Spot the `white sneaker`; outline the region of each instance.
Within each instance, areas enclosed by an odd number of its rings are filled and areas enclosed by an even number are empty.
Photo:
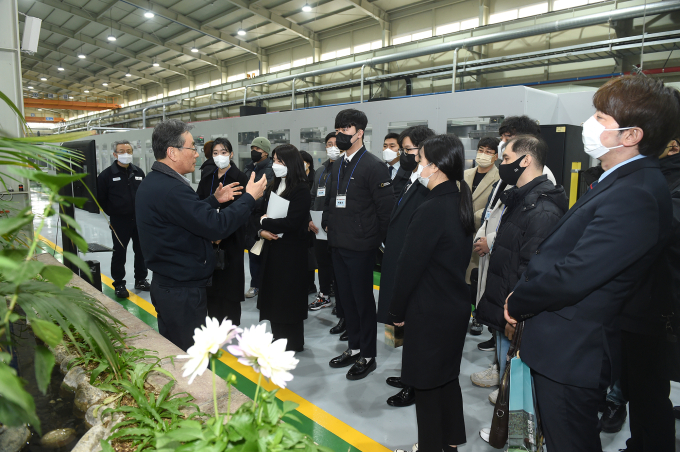
[[[484,387],[490,387],[499,385],[499,370],[497,364],[493,363],[489,368],[485,370],[480,372],[474,373],[470,377],[473,384],[477,386]]]
[[[479,432],[479,434],[482,440],[483,440],[487,443],[489,443],[490,433],[490,428],[482,428]]]
[[[499,392],[499,389],[497,389],[492,392],[492,394],[491,392],[488,398],[491,404],[495,405],[496,403]]]

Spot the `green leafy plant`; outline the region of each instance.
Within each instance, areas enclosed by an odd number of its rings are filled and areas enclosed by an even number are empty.
[[[25,318],[36,337],[44,343],[36,346],[35,361],[35,373],[39,389],[45,393],[55,361],[47,346],[53,347],[61,343],[65,334],[75,344],[75,332],[81,337],[83,347],[99,350],[110,364],[114,375],[119,374],[112,339],[123,341],[114,325],[119,322],[107,312],[103,306],[80,290],[65,287],[72,277],[70,269],[55,265],[47,265],[34,259],[41,246],[39,236],[49,218],[59,216],[65,226],[64,231],[80,250],[86,251],[87,244],[80,234],[78,225],[72,217],[59,212],[60,207],[73,205],[81,207],[87,199],[59,195],[60,188],[83,178],[84,174],[71,174],[70,163],[83,160],[79,153],[53,144],[88,136],[89,132],[59,135],[54,137],[9,137],[3,131],[0,135],[0,181],[6,189],[6,179],[25,178],[40,185],[47,199],[42,214],[35,215],[27,208],[0,218],[0,295],[7,301],[0,304],[0,423],[9,426],[31,423],[40,433],[40,422],[36,415],[34,399],[24,388],[23,381],[10,366],[13,340],[9,324]],[[90,276],[89,267],[74,253],[63,252],[64,257]],[[53,166],[64,173],[54,175],[42,173],[39,162]],[[17,107],[1,92],[0,99],[16,112],[22,123],[26,124]],[[35,220],[40,220],[34,234],[27,233],[33,226]]]

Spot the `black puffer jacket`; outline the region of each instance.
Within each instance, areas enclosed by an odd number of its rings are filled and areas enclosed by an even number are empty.
[[[490,256],[485,292],[477,307],[477,321],[503,332],[506,324],[503,308],[507,297],[513,289],[539,246],[568,209],[568,199],[562,186],[557,187],[544,175],[537,178],[520,188],[514,187],[501,194],[501,199],[506,206]]]

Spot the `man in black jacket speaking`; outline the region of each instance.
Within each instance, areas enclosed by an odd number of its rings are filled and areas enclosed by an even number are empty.
[[[349,339],[349,348],[329,363],[331,367],[338,368],[353,365],[346,375],[349,380],[357,380],[365,377],[376,368],[376,343],[377,329],[375,300],[373,294],[373,269],[377,250],[385,239],[391,211],[395,202],[390,175],[384,162],[366,150],[362,142],[368,121],[364,113],[353,108],[339,112],[335,119],[336,145],[341,151],[346,151],[344,157],[334,164],[327,186],[322,225],[327,231],[337,285],[336,296],[344,311]]]
[[[192,135],[189,131],[192,127],[178,120],[171,119],[157,124],[152,135],[152,146],[156,160],[146,178],[137,190],[136,205],[136,220],[146,264],[154,272],[151,287],[151,300],[157,312],[159,333],[185,351],[193,344],[193,331],[204,323],[207,311],[206,287],[210,282],[215,263],[215,258],[211,242],[225,238],[247,222],[256,199],[262,196],[266,183],[266,177],[255,183],[253,175],[245,189],[246,193],[226,209],[218,210],[220,204],[231,200],[243,188],[234,183],[219,187],[211,197],[201,200],[183,175],[193,172],[198,155]]]

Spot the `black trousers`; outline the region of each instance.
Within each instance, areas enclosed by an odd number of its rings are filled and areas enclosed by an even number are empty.
[[[300,352],[304,350],[304,325],[303,321],[292,323],[285,323],[271,322],[270,323],[274,340],[283,339],[287,339],[287,343],[286,350]]]
[[[174,287],[160,283],[157,278],[152,278],[150,295],[152,303],[157,312],[159,333],[181,349],[185,351],[194,344],[193,336],[194,330],[204,324],[207,313],[207,296],[205,287]]]
[[[449,446],[456,446],[466,442],[466,438],[462,395],[458,378],[440,387],[426,390],[415,389],[419,452],[436,452],[457,450]]]
[[[599,388],[585,388],[568,385],[556,382],[536,372],[532,371],[539,414],[547,448],[551,452],[602,452],[602,448],[598,428],[598,405],[602,398],[602,393],[610,384],[610,368],[608,360],[603,363]]]
[[[248,256],[249,258],[249,267],[251,278],[250,287],[259,289],[260,285],[260,275],[261,257],[249,252]]]
[[[113,248],[113,252],[111,260],[111,275],[114,287],[123,286],[126,284],[125,277],[125,268],[128,243],[132,240],[134,255],[134,277],[136,282],[147,278],[148,271],[145,265],[138,234],[136,223],[134,218],[129,218],[110,216],[110,222],[116,234],[112,230]]]
[[[339,248],[332,248],[333,265],[337,282],[336,299],[342,307],[349,337],[349,348],[361,351],[361,356],[367,358],[376,358],[377,319],[376,306],[373,291],[373,272],[376,250],[364,251],[355,251]]]
[[[628,452],[673,452],[675,448],[675,420],[673,412],[673,405],[669,399],[670,389],[670,376],[667,364],[667,342],[665,336],[650,336],[622,331],[622,341],[623,363],[621,382],[624,395],[629,402],[629,421],[631,436],[626,444]]]
[[[334,278],[332,258],[331,252],[327,240],[320,240],[314,239],[314,250],[318,268],[319,288],[320,292],[325,295],[329,294],[331,290],[331,286],[334,282]]]

